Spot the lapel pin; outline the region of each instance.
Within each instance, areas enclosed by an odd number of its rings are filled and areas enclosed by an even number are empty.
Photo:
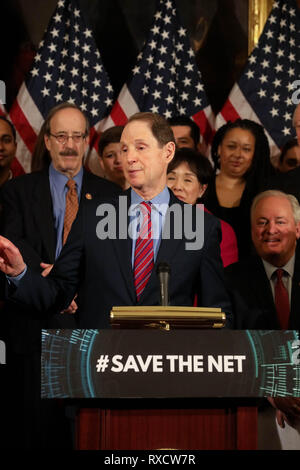
[[[86,199],[91,200],[92,199],[92,195],[90,193],[86,193],[85,196]]]

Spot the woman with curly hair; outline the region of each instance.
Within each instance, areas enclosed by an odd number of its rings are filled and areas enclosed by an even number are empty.
[[[201,201],[213,214],[229,223],[233,228],[237,237],[240,258],[248,255],[251,249],[250,208],[253,197],[265,188],[266,182],[275,171],[270,160],[270,151],[268,141],[262,126],[248,119],[239,119],[233,122],[229,122],[220,128],[215,135],[212,146],[212,159],[215,165],[215,172]]]

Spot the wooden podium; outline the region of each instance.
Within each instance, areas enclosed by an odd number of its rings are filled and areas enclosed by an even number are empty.
[[[134,408],[134,403],[131,408],[121,409],[113,407],[109,409],[91,408],[84,408],[80,410],[77,421],[77,449],[82,450],[143,450],[174,449],[197,450],[257,450],[257,406],[249,404],[238,405],[239,399],[234,400],[216,399],[198,399],[198,408]],[[185,403],[191,401],[186,399]]]
[[[161,400],[128,400],[119,407],[116,401],[112,406],[100,408],[84,408],[80,410],[77,422],[77,448],[83,450],[93,449],[112,450],[194,449],[209,450],[252,450],[257,448],[257,408],[252,399],[242,405],[239,399],[206,398],[163,401],[164,405],[161,405]],[[225,323],[225,316],[220,309],[213,309],[182,307],[115,307],[111,313],[111,323],[114,328],[155,328],[167,330],[177,328],[222,328]]]

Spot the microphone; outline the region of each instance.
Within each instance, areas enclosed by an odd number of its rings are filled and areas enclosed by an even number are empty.
[[[158,264],[157,269],[156,271],[159,279],[160,287],[160,295],[161,305],[164,306],[168,306],[169,302],[169,298],[168,289],[169,285],[170,267],[167,262],[162,262]]]

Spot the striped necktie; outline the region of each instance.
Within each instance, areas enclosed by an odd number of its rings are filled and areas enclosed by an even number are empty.
[[[275,295],[275,304],[277,312],[279,323],[281,329],[288,329],[289,321],[290,308],[289,299],[289,295],[287,290],[283,282],[282,278],[284,271],[283,269],[279,269],[275,270],[277,278],[274,289]]]
[[[134,277],[137,299],[138,301],[150,277],[154,264],[154,256],[151,221],[151,202],[142,202],[140,205],[143,219],[140,228],[139,236],[136,241],[134,261]]]

